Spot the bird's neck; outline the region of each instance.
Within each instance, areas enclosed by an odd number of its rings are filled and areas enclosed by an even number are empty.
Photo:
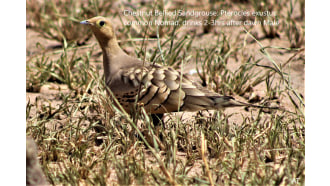
[[[102,41],[100,43],[103,53],[103,55],[106,55],[110,57],[113,57],[117,55],[121,55],[125,54],[123,50],[122,50],[118,44],[118,42],[116,38],[113,38],[113,39]]]
[[[127,55],[120,47],[118,44],[117,40],[115,38],[112,40],[110,40],[106,43],[100,43],[102,47],[103,56],[103,60],[104,74],[106,78],[106,83],[108,84],[111,80],[114,74],[119,70],[120,64],[116,64],[116,58],[123,55]]]

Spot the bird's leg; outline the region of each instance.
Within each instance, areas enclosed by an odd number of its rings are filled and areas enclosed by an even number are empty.
[[[152,118],[155,131],[157,137],[158,136],[161,142],[162,140],[163,142],[163,137],[160,132],[161,128],[165,129],[165,125],[163,121],[163,118],[164,114],[151,114],[151,118]]]
[[[164,115],[165,114],[151,114],[151,116],[153,123],[156,129],[158,126],[162,126],[164,129],[164,126],[165,128],[164,123],[162,119]]]
[[[156,138],[160,139],[159,140],[159,141],[156,139],[158,141],[158,144],[161,148],[162,150],[163,144],[162,145],[163,140],[163,136],[161,132],[162,127],[164,130],[165,126],[163,119],[164,114],[151,114],[151,117],[153,122],[155,134]]]

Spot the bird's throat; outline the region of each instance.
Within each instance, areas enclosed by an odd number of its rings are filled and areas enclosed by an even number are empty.
[[[118,59],[119,56],[126,55],[126,54],[120,47],[116,39],[113,40],[110,40],[104,45],[101,44],[103,56],[103,60],[104,74],[106,78],[105,80],[106,80],[107,85],[109,84],[114,74],[119,70],[120,64],[116,64],[118,61],[115,60]]]

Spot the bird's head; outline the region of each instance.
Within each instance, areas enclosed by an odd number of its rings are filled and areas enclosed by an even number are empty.
[[[80,22],[80,24],[82,24],[89,25],[93,32],[95,36],[101,45],[108,43],[111,40],[116,40],[116,38],[113,27],[110,21],[107,19],[103,17],[99,16],[86,20]]]

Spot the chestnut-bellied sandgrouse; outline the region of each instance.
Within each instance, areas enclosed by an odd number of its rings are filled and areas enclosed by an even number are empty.
[[[168,66],[164,66],[147,62],[144,62],[125,53],[119,46],[112,23],[106,18],[100,16],[79,22],[90,27],[99,43],[103,53],[103,58],[104,74],[106,83],[124,109],[130,114],[136,100],[139,104],[144,106],[147,113],[160,115],[164,113],[180,111],[216,110],[228,107],[243,106],[250,106],[264,108],[261,106],[253,105],[237,101],[232,97],[228,96],[224,96],[209,90],[194,82],[188,79],[187,75],[183,75],[178,71]]]

